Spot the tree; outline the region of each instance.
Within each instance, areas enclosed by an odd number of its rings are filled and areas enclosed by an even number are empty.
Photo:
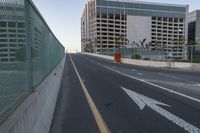
[[[158,51],[159,47],[160,49],[161,43],[158,41],[156,41],[155,44],[155,50]]]
[[[132,59],[141,59],[141,56],[137,54],[136,54],[132,56]]]
[[[99,37],[101,36],[97,36],[95,39],[95,48],[97,49],[98,44],[98,40],[99,42],[101,38]],[[99,44],[101,53],[102,55],[102,44],[101,43]],[[97,50],[95,51],[97,54]]]
[[[152,43],[151,42],[147,42],[145,46],[146,49],[149,49],[152,45]]]
[[[136,58],[136,53],[137,55],[136,50],[139,46],[139,44],[134,41],[133,40],[131,44],[130,42],[130,44],[132,48],[132,58]],[[134,51],[133,52],[133,50],[134,50]]]
[[[115,45],[116,43],[115,49],[116,47],[117,45],[117,48],[120,48],[122,45],[121,41],[123,41],[123,39],[122,35],[119,35],[115,40]],[[121,50],[117,51],[120,52],[120,51]],[[115,50],[115,51],[116,51],[117,50]]]
[[[194,46],[196,45],[196,41],[194,39],[190,39],[188,43],[188,46],[190,50],[189,49],[190,53],[190,57],[192,63],[193,61]]]
[[[185,45],[185,41],[186,41],[184,36],[180,36],[179,39],[177,47],[177,53],[178,53],[180,43],[182,45],[181,50],[183,50],[183,45]],[[178,55],[177,54],[177,59],[178,59]],[[183,54],[183,53],[182,52],[182,54]],[[183,60],[183,57],[182,58]]]
[[[133,57],[133,48],[135,45],[135,41],[131,42],[133,43],[130,43],[132,50],[131,48],[132,54]],[[135,53],[134,52],[134,54],[135,54]]]
[[[89,52],[92,53],[92,51],[93,47],[90,39],[86,42],[85,48],[85,52]]]
[[[146,38],[142,39],[141,41],[139,41],[142,48],[146,47],[145,46],[145,43],[147,39]]]

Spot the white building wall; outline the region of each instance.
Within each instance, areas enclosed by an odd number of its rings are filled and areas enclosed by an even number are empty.
[[[137,16],[127,16],[127,37],[130,42],[136,41],[134,42],[138,43],[145,38],[148,40],[146,40],[147,42],[151,41],[151,17]]]

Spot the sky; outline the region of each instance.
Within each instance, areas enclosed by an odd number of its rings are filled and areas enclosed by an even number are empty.
[[[81,41],[80,43],[81,37],[81,27],[80,22],[82,14],[84,7],[88,0],[32,0],[35,4],[51,29],[60,42],[62,43],[69,52],[73,52],[80,51],[81,49]],[[178,4],[189,5],[190,7],[190,11],[192,11],[196,9],[200,9],[200,0],[141,0],[143,1],[153,2],[166,3]],[[140,0],[136,0],[139,1],[141,1]]]

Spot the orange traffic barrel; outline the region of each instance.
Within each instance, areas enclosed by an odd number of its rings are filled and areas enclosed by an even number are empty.
[[[121,53],[117,52],[116,52],[114,57],[115,61],[115,62],[120,63],[121,63]]]

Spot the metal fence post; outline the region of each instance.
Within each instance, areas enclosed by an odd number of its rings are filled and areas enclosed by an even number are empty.
[[[26,53],[27,59],[26,57],[27,65],[27,69],[28,89],[31,91],[33,91],[33,87],[32,89],[33,84],[32,69],[32,49],[31,51],[32,45],[31,29],[31,24],[30,9],[30,5],[29,0],[24,0],[25,12],[25,17],[26,33]]]
[[[193,61],[193,45],[191,45],[191,64]]]

